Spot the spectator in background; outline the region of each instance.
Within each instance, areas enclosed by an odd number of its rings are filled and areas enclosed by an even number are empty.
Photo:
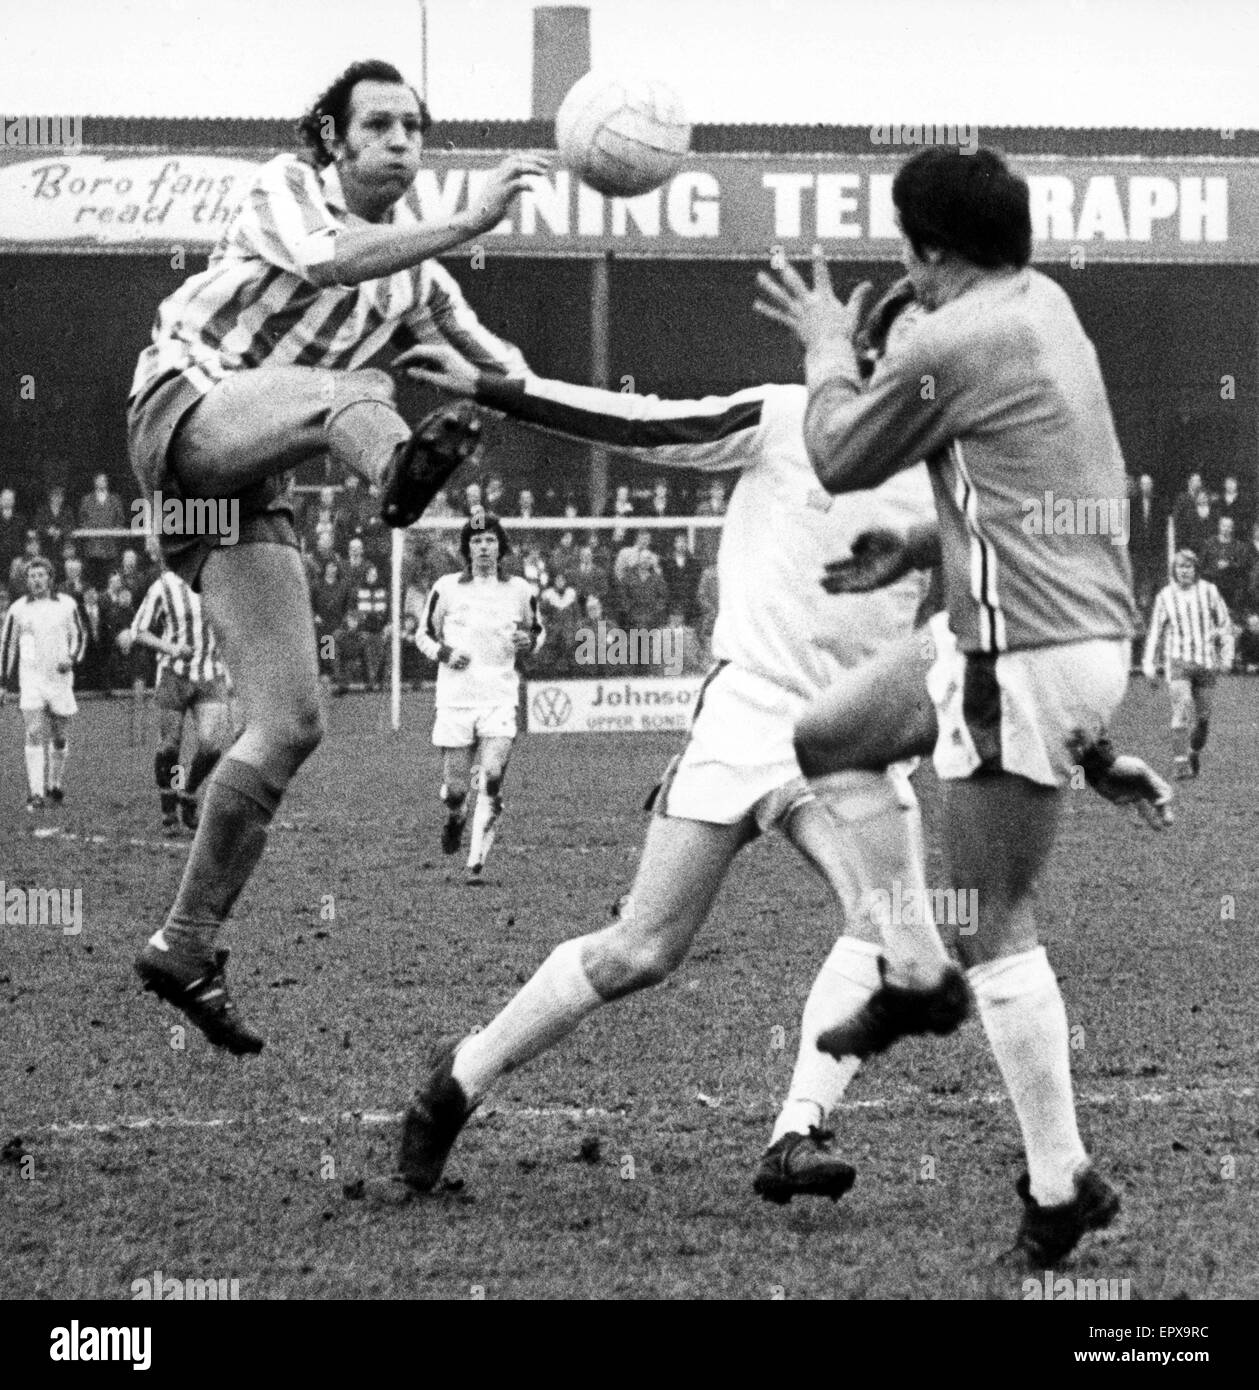
[[[1245,578],[1241,605],[1244,611],[1259,613],[1259,520],[1252,524],[1249,545],[1244,548],[1244,558],[1242,562],[1245,570]]]
[[[1201,474],[1194,473],[1189,476],[1184,489],[1173,501],[1172,515],[1176,536],[1176,544],[1180,546],[1186,543],[1185,539],[1192,527],[1193,519],[1199,493],[1203,491]]]
[[[60,591],[70,596],[82,607],[83,598],[86,588],[84,581],[82,560],[72,556],[64,561],[62,568],[63,579],[58,587]]]
[[[1238,670],[1247,675],[1259,674],[1259,613],[1251,612],[1246,615],[1242,632],[1238,638],[1236,654],[1236,666]]]
[[[567,673],[571,669],[579,615],[578,594],[562,570],[556,570],[540,594],[541,620],[547,635],[542,655],[550,654],[550,666],[559,674]]]
[[[346,612],[350,605],[350,591],[341,571],[340,563],[334,556],[325,559],[322,571],[311,589],[311,600],[319,658],[320,674],[325,683],[331,683],[336,673],[336,634],[341,630]]]
[[[86,638],[84,654],[76,673],[76,687],[98,691],[108,688],[108,667],[111,645],[106,618],[102,606],[99,591],[94,587],[88,586],[83,591],[80,607]]]
[[[639,530],[632,541],[628,541],[617,553],[613,566],[613,578],[614,586],[620,585],[624,579],[638,568],[645,551],[654,563],[656,558],[651,549],[651,533],[646,530]]]
[[[669,485],[667,480],[663,478],[657,478],[653,485],[653,490],[648,512],[652,517],[663,518],[675,515]]]
[[[389,592],[387,586],[382,582],[376,565],[369,563],[365,568],[361,581],[356,587],[356,604],[368,689],[379,688],[384,682],[388,646],[386,636],[389,623]]]
[[[7,585],[11,599],[15,600],[27,593],[26,578],[27,566],[32,559],[43,557],[38,530],[28,527],[24,534],[22,551],[11,561],[7,578]]]
[[[78,511],[78,526],[84,529],[127,529],[128,523],[122,499],[110,489],[108,475],[102,471],[94,476],[93,490],[81,500]],[[107,584],[111,573],[117,567],[123,546],[122,540],[114,537],[93,537],[82,540],[82,551],[87,577],[97,588]]]
[[[1222,514],[1218,519],[1216,535],[1205,544],[1203,551],[1202,577],[1215,584],[1230,611],[1234,609],[1247,577],[1245,547],[1234,535],[1234,523],[1231,517]]]
[[[519,491],[516,516],[520,519],[526,520],[535,519],[537,515],[535,498],[532,489],[524,488]]]
[[[347,557],[342,572],[347,584],[352,591],[357,590],[364,583],[369,564],[364,543],[361,538],[355,537],[349,541]]]
[[[332,527],[325,524],[318,531],[313,543],[313,548],[307,550],[304,559],[309,581],[312,586],[317,583],[324,573],[328,564],[334,561],[340,569],[343,561],[334,548]]]
[[[697,563],[691,553],[685,532],[674,533],[672,549],[664,563],[664,576],[669,595],[670,607],[682,615],[684,623],[691,624],[696,621],[696,597],[700,571]]]
[[[1133,568],[1134,586],[1138,607],[1143,613],[1149,610],[1155,592],[1162,586],[1165,567],[1166,543],[1165,515],[1154,491],[1154,479],[1146,472],[1138,479],[1134,495],[1130,502],[1130,526],[1129,549]]]
[[[587,533],[586,545],[590,550],[594,567],[601,570],[610,577],[615,553],[611,547],[609,541],[610,533],[602,529],[592,529]]]
[[[401,641],[401,681],[404,687],[412,690],[436,671],[434,665],[428,662],[418,648],[419,616],[409,611],[405,616]]]
[[[487,479],[484,491],[484,505],[486,510],[495,516],[501,516],[506,511],[505,494],[503,480],[499,475],[493,474]]]
[[[1210,495],[1204,487],[1199,489],[1193,511],[1188,515],[1185,532],[1177,526],[1176,543],[1178,548],[1190,548],[1200,559],[1203,555],[1207,544],[1217,533],[1217,522],[1213,504]]]
[[[570,576],[576,573],[579,566],[578,551],[575,540],[575,533],[570,530],[562,533],[558,542],[551,551],[548,557],[548,567],[551,573],[561,571]]]
[[[628,572],[617,586],[617,598],[622,624],[627,629],[657,629],[662,627],[668,615],[668,591],[654,554],[649,549],[640,549],[637,566]]]
[[[469,482],[463,490],[463,497],[462,508],[464,515],[470,516],[478,507],[484,507],[482,488],[477,482]]]
[[[705,662],[697,630],[686,618],[683,612],[673,604],[668,619],[668,626],[672,633],[673,652],[681,655],[680,669],[676,668],[666,674],[678,676],[690,676],[702,673],[705,668]]]
[[[44,554],[52,558],[60,553],[64,544],[71,539],[75,524],[74,519],[65,503],[66,491],[63,485],[55,484],[48,489],[47,498],[35,514],[33,525],[39,531]]]
[[[319,489],[314,504],[308,506],[303,519],[303,535],[308,545],[314,548],[321,532],[325,530],[331,535],[331,549],[338,555],[344,554],[348,536],[344,517],[337,503],[337,490],[329,485]]]
[[[142,561],[139,553],[133,546],[123,549],[118,572],[123,584],[133,595],[145,595],[158,573],[148,565],[146,561]]]
[[[134,595],[124,585],[118,572],[114,571],[108,577],[107,586],[101,605],[103,620],[103,639],[106,686],[111,689],[129,689],[135,677],[143,669],[137,649],[123,653],[117,642],[119,633],[129,628],[134,614]]]
[[[698,633],[706,664],[711,662],[712,639],[717,615],[719,599],[719,585],[717,568],[715,561],[706,566],[701,572],[697,589],[697,605],[699,610]]]
[[[634,515],[634,507],[628,485],[622,484],[616,486],[613,499],[608,511],[608,515],[618,518]]]
[[[611,584],[610,576],[606,568],[596,564],[594,549],[588,544],[581,547],[578,553],[578,564],[573,576],[573,582],[578,594],[579,602],[584,606],[587,599],[592,596],[599,598],[601,606],[606,604]]]
[[[341,625],[334,635],[335,652],[333,666],[334,694],[343,695],[352,681],[357,681],[370,687],[367,647],[361,627],[359,614],[356,607],[350,606],[343,616]]]
[[[697,530],[694,556],[702,570],[715,563],[720,540],[720,527],[705,527]],[[696,516],[715,517],[724,516],[726,508],[726,485],[718,478],[711,478],[708,483],[707,495],[696,505]]]
[[[0,488],[0,579],[6,579],[13,563],[23,552],[27,529],[24,519],[16,508],[16,495],[11,487]]]
[[[1230,518],[1234,525],[1234,535],[1240,539],[1249,536],[1255,518],[1252,510],[1246,499],[1242,497],[1236,475],[1230,474],[1224,478],[1222,492],[1217,503],[1217,516]]]

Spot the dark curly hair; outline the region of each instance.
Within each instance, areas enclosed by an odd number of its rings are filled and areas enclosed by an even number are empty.
[[[430,112],[425,102],[394,66],[381,60],[363,60],[350,65],[314,102],[298,123],[298,131],[316,167],[324,167],[333,161],[326,147],[324,126],[325,118],[331,118],[333,138],[343,139],[348,123],[351,95],[356,84],[362,81],[377,81],[408,86],[419,102],[422,133],[427,133],[432,123]]]
[[[904,163],[893,180],[892,195],[903,231],[921,260],[925,246],[934,246],[983,267],[1024,266],[1030,261],[1032,241],[1028,183],[1010,169],[998,152],[984,147],[970,155],[955,149],[937,147],[924,150]]]

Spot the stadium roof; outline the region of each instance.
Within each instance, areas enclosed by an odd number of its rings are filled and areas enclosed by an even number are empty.
[[[1138,128],[980,127],[979,140],[1014,155],[1191,157],[1259,157],[1259,130],[1238,130],[1229,134],[1216,129],[1151,130]],[[86,116],[82,121],[85,147],[124,147],[224,151],[232,149],[285,149],[297,144],[296,121],[255,118],[195,118]],[[870,126],[701,124],[694,127],[692,146],[695,153],[871,153]],[[552,121],[526,121],[436,122],[430,139],[442,148],[467,150],[553,147],[555,139]]]

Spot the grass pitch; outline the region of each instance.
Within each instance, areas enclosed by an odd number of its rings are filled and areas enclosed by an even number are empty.
[[[335,702],[328,739],[294,785],[231,932],[231,978],[242,1014],[268,1037],[259,1059],[225,1057],[137,986],[130,959],[170,902],[187,848],[159,839],[150,743],[129,747],[123,703],[88,703],[74,726],[67,806],[37,819],[24,814],[18,712],[0,711],[0,877],[12,886],[82,889],[83,931],[68,936],[55,926],[0,925],[0,1145],[0,1297],[128,1298],[140,1278],[237,1278],[241,1297],[1022,1298],[1022,1274],[993,1261],[1014,1234],[1018,1130],[977,1021],[943,1042],[907,1042],[857,1077],[836,1125],[859,1182],[844,1201],[762,1205],[749,1184],[794,1056],[801,1002],[834,934],[826,896],[781,841],[769,837],[745,851],[690,959],[665,986],[601,1012],[562,1048],[506,1079],[466,1130],[448,1170],[463,1185],[404,1205],[351,1196],[359,1179],[390,1170],[399,1114],[434,1041],[488,1019],[560,939],[597,925],[629,883],[642,837],[642,798],[680,741],[669,735],[522,737],[507,782],[507,811],[483,889],[465,888],[460,865],[438,853],[437,769],[427,696],[408,696],[403,734],[391,734],[378,696]],[[1230,1298],[1259,1296],[1256,980],[1256,685],[1223,682],[1204,776],[1180,789],[1176,829],[1157,837],[1086,791],[1069,794],[1059,851],[1042,893],[1041,927],[1067,1001],[1085,1142],[1126,1196],[1121,1225],[1081,1248],[1071,1268],[1079,1277],[1130,1279],[1133,1298]],[[1164,699],[1134,684],[1118,733],[1123,746],[1167,763]],[[917,778],[930,824],[937,803],[930,771]]]

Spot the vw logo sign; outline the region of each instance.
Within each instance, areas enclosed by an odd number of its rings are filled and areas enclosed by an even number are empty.
[[[542,688],[536,691],[531,702],[531,713],[536,723],[543,728],[558,728],[565,724],[571,716],[573,707],[570,697],[556,686]]]

